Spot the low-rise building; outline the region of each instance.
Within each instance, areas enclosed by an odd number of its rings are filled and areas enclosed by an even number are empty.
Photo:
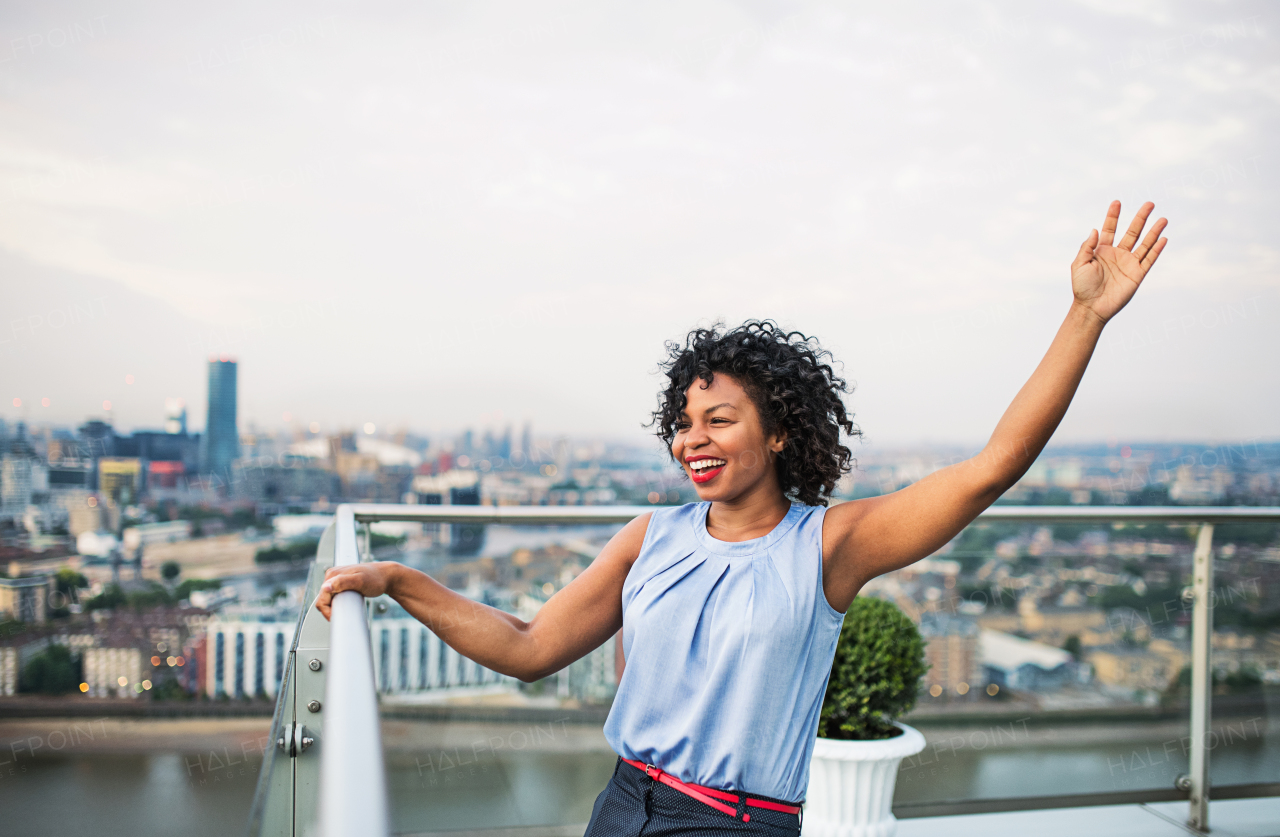
[[[205,629],[204,663],[202,676],[204,693],[212,697],[226,696],[234,698],[259,697],[274,697],[284,674],[295,629],[294,621],[265,621],[248,617],[233,619],[220,617],[210,620]]]
[[[18,655],[18,648],[10,646],[0,646],[0,695],[14,695],[18,689],[18,676],[19,672]]]
[[[1162,691],[1167,688],[1191,658],[1185,651],[1167,640],[1153,640],[1146,647],[1119,645],[1104,646],[1088,650],[1086,657],[1093,669],[1096,680],[1105,685],[1139,691]]]
[[[388,695],[452,689],[513,681],[461,655],[421,623],[410,617],[374,619],[371,625],[375,679],[378,691]]]
[[[944,693],[964,695],[983,684],[982,664],[979,655],[979,629],[974,619],[943,613],[926,613],[921,616],[919,629],[926,642],[926,659],[929,669],[926,679],[930,691],[936,686]]]
[[[1061,647],[1070,636],[1080,637],[1107,630],[1107,614],[1103,609],[1087,605],[1065,606],[1040,606],[1032,597],[1026,597],[1019,603],[1019,611],[1022,621],[1022,629],[1029,635],[1046,644]]]
[[[84,649],[82,653],[84,682],[88,685],[87,693],[93,697],[126,697],[135,698],[142,695],[144,678],[143,652],[140,648],[131,646],[93,647]]]
[[[85,682],[89,694],[101,697],[136,697],[163,680],[171,678],[183,682],[183,671],[188,662],[183,652],[184,645],[193,633],[200,630],[209,617],[207,612],[197,608],[164,607],[138,613],[127,611],[96,611],[92,614],[91,645],[74,637],[68,637],[68,644],[74,649],[81,646]]]
[[[0,621],[9,620],[27,623],[44,623],[47,618],[47,604],[50,576],[44,575],[13,578],[0,578]]]
[[[1078,671],[1071,654],[1062,649],[997,631],[983,629],[979,636],[979,652],[987,680],[1001,688],[1034,690],[1047,690],[1063,686],[1077,679]]]

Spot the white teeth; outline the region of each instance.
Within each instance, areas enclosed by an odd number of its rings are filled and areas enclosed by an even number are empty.
[[[723,466],[727,463],[723,460],[717,459],[704,459],[690,463],[690,469],[699,472],[711,468]]]

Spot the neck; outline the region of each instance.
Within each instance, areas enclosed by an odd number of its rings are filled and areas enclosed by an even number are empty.
[[[781,522],[790,509],[791,504],[782,493],[777,481],[773,479],[761,481],[739,496],[729,500],[713,501],[707,515],[707,531],[712,537],[728,542],[748,540],[766,535]]]

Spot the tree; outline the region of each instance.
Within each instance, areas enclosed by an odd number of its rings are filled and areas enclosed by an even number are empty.
[[[86,576],[69,567],[61,567],[55,575],[55,586],[57,591],[65,596],[71,601],[78,601],[78,590],[89,587],[89,582]]]
[[[177,700],[181,701],[190,700],[191,696],[177,679],[171,677],[159,680],[151,690],[151,696],[153,700]]]
[[[170,560],[163,563],[161,570],[161,574],[165,581],[171,583],[176,580],[181,573],[181,566],[178,562]]]
[[[77,690],[80,679],[79,667],[67,647],[60,645],[52,645],[31,659],[23,669],[21,676],[21,691],[42,693],[52,695],[62,694]]]
[[[315,539],[303,539],[280,545],[274,545],[258,550],[255,554],[255,563],[262,564],[303,561],[314,557],[319,541]]]
[[[116,584],[108,584],[101,594],[86,601],[85,606],[86,610],[112,609],[126,605],[127,599],[122,588]]]
[[[176,589],[173,596],[175,600],[180,601],[184,599],[188,599],[193,591],[204,590],[214,590],[219,589],[222,585],[221,581],[210,579],[194,579],[188,578],[180,583]]]

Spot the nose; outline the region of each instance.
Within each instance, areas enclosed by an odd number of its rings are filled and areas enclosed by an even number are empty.
[[[694,423],[690,427],[687,433],[685,441],[685,446],[689,448],[697,448],[709,442],[709,437],[706,431],[706,427],[700,423]]]

